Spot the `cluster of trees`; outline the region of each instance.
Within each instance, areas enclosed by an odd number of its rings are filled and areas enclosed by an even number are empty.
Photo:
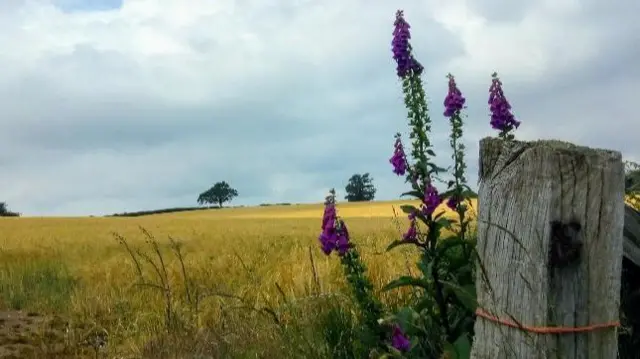
[[[16,212],[13,212],[9,210],[6,203],[4,202],[0,202],[0,217],[16,217],[20,216],[20,214]]]
[[[375,197],[376,189],[373,183],[373,179],[368,172],[363,174],[355,174],[350,177],[345,188],[346,195],[345,199],[350,202],[367,201],[372,201]],[[198,195],[197,202],[199,205],[212,204],[222,207],[224,203],[229,202],[238,196],[238,191],[232,187],[225,181],[215,183],[211,188]]]
[[[350,177],[345,188],[346,195],[345,199],[350,202],[371,201],[375,199],[376,189],[373,183],[373,179],[368,172],[363,174],[355,174]],[[200,206],[207,204],[216,205],[221,208],[224,203],[232,201],[238,195],[238,191],[231,187],[226,181],[222,181],[216,183],[210,188],[199,195],[197,201]],[[626,162],[625,189],[628,195],[640,196],[640,166],[633,163]],[[0,202],[0,217],[16,217],[21,215],[19,213],[10,211],[5,202]],[[164,211],[188,210],[192,210],[189,208],[182,208],[178,209],[169,209]],[[122,214],[120,215],[149,214],[146,212],[139,212],[141,213]],[[147,211],[150,212],[157,213],[152,211]]]
[[[345,189],[347,194],[345,199],[349,201],[369,201],[373,200],[376,192],[372,179],[368,172],[364,174],[354,174],[349,180]],[[231,201],[238,196],[238,191],[225,181],[216,182],[211,188],[198,195],[197,202],[200,206],[207,204],[215,205],[221,208],[223,204]],[[197,209],[195,208],[173,208],[160,210],[115,214],[111,216],[138,216],[151,214],[183,211]],[[21,214],[9,210],[5,202],[0,202],[0,217],[18,216]]]

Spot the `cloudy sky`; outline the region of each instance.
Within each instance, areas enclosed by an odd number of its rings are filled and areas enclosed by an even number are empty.
[[[640,21],[640,2],[633,0],[430,0],[424,1],[338,0],[2,0],[0,8],[0,200],[25,215],[84,215],[194,205],[198,194],[220,180],[226,180],[241,193],[235,204],[257,204],[265,202],[320,202],[329,187],[337,187],[341,195],[350,174],[370,171],[378,188],[378,199],[394,199],[404,190],[403,180],[392,175],[389,163],[395,131],[407,132],[406,115],[390,49],[395,10],[402,7],[411,26],[416,57],[426,66],[425,78],[434,124],[433,137],[441,164],[448,165],[448,123],[442,116],[447,72],[453,73],[468,101],[466,136],[472,185],[476,182],[478,139],[491,134],[486,99],[492,71],[498,71],[517,117],[524,123],[516,135],[521,139],[554,138],[621,151],[628,160],[640,160],[640,118],[633,106],[640,91]]]

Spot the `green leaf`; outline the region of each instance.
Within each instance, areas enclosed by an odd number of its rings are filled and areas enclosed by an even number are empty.
[[[426,261],[423,256],[423,259],[418,262],[417,265],[421,272],[425,277],[430,277],[431,275],[433,263],[432,261]]]
[[[442,256],[447,251],[458,246],[463,246],[467,244],[466,240],[464,240],[456,236],[449,236],[439,240],[437,246],[437,255]]]
[[[429,220],[422,211],[420,211],[415,213],[416,217],[417,218],[421,220],[421,222],[428,226],[429,224]]]
[[[443,351],[447,354],[446,357],[448,359],[459,359],[457,352],[457,351],[454,345],[448,342],[446,342],[445,341]]]
[[[397,247],[403,245],[412,244],[414,243],[402,240],[396,240],[387,246],[386,251],[389,251]]]
[[[465,198],[478,198],[478,194],[474,191],[467,185],[464,185],[465,190],[462,192],[462,196]]]
[[[456,351],[457,355],[457,359],[469,359],[471,352],[471,341],[466,333],[460,336],[454,343],[453,345]]]
[[[433,217],[432,219],[435,221],[436,221],[440,218],[446,214],[446,211],[443,211],[434,216]]]
[[[416,197],[416,198],[420,199],[424,196],[422,192],[414,190],[415,191],[409,191],[401,194],[401,197],[410,196]]]
[[[457,192],[457,189],[453,188],[454,189],[450,189],[444,192],[439,193],[439,194],[441,197],[442,198],[448,198],[456,192]],[[449,185],[451,186],[452,184],[450,183]]]
[[[473,284],[466,285],[462,286],[443,280],[441,282],[446,289],[452,292],[461,303],[471,312],[475,312],[477,305],[477,299],[475,287]]]
[[[387,349],[389,352],[385,358],[389,358],[400,359],[404,358],[404,357],[400,351],[393,347],[389,345],[388,344]]]
[[[412,334],[412,330],[414,326],[414,321],[419,318],[419,314],[411,307],[401,307],[395,315],[397,322],[404,331],[408,335]]]
[[[427,233],[427,240],[430,244],[431,245],[436,245],[439,240],[441,236],[441,227],[437,226],[434,227],[436,228],[434,228]]]
[[[428,224],[429,222],[428,218],[425,216],[423,212],[414,206],[412,205],[401,205],[400,208],[404,213],[408,214],[412,214],[412,213],[425,224]]]
[[[418,210],[415,206],[411,205],[401,205],[400,208],[404,213],[409,214],[418,212]]]
[[[475,321],[473,317],[469,316],[461,316],[455,321],[454,322],[451,327],[455,330],[452,331],[459,333],[464,333],[470,331],[472,331],[474,326]]]
[[[434,299],[430,296],[425,296],[416,304],[415,309],[418,312],[422,314],[426,310],[429,318],[433,316],[433,309],[435,305],[435,303]]]
[[[451,229],[452,228],[451,225],[455,222],[445,217],[441,217],[443,218],[438,218],[436,221],[437,224],[442,227],[447,229]],[[444,212],[440,214],[436,217],[440,217]]]
[[[453,262],[450,267],[452,272],[455,272],[455,276],[457,277],[459,283],[462,283],[466,277],[470,277],[473,272],[473,266],[469,264],[469,262],[463,258],[457,258],[459,259]]]
[[[407,286],[415,286],[420,287],[426,289],[430,288],[430,283],[428,280],[420,278],[416,278],[409,276],[402,276],[394,280],[389,283],[382,288],[381,291],[388,291],[397,288]]]
[[[427,163],[427,165],[430,169],[430,171],[437,173],[446,172],[446,169],[441,167],[439,167],[436,165],[431,163]]]

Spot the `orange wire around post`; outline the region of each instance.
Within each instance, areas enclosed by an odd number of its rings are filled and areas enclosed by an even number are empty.
[[[552,334],[575,333],[586,332],[604,328],[616,327],[620,326],[620,322],[616,321],[579,327],[540,327],[520,325],[511,321],[498,318],[479,308],[476,311],[476,315],[485,319],[511,327],[539,334]]]

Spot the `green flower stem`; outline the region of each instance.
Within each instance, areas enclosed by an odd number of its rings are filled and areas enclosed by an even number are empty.
[[[382,329],[378,321],[383,315],[382,304],[377,300],[373,294],[373,286],[366,274],[366,267],[362,260],[356,247],[352,243],[352,247],[341,258],[341,262],[343,266],[345,275],[354,295],[364,320],[365,324],[372,332],[379,336],[383,334]]]
[[[443,293],[444,291],[438,272],[440,263],[440,256],[435,255],[436,245],[438,238],[438,224],[430,219],[429,215],[429,229],[427,242],[430,243],[430,247],[424,249],[422,255],[422,260],[425,262],[433,259],[433,265],[431,268],[431,275],[433,279],[435,288],[434,298],[439,309],[440,321],[443,328],[448,339],[451,340],[452,334],[451,327],[448,321],[448,310]]]
[[[408,116],[411,132],[409,136],[412,140],[412,148],[411,155],[416,161],[413,175],[423,179],[429,176],[427,164],[429,155],[434,156],[431,143],[428,138],[427,134],[431,129],[431,123],[426,102],[426,97],[420,76],[412,72],[411,74],[403,79],[403,91],[405,95],[405,105],[408,110]]]
[[[462,195],[466,182],[465,173],[466,165],[464,159],[464,144],[460,142],[463,134],[463,122],[460,113],[458,112],[453,115],[450,120],[452,127],[451,138],[450,143],[453,150],[452,158],[454,161],[454,186],[455,190],[454,194],[459,201],[460,201],[456,207],[456,211],[458,215],[461,228],[459,233],[460,238],[464,240],[468,224],[465,220],[466,207],[462,204],[465,199]]]

